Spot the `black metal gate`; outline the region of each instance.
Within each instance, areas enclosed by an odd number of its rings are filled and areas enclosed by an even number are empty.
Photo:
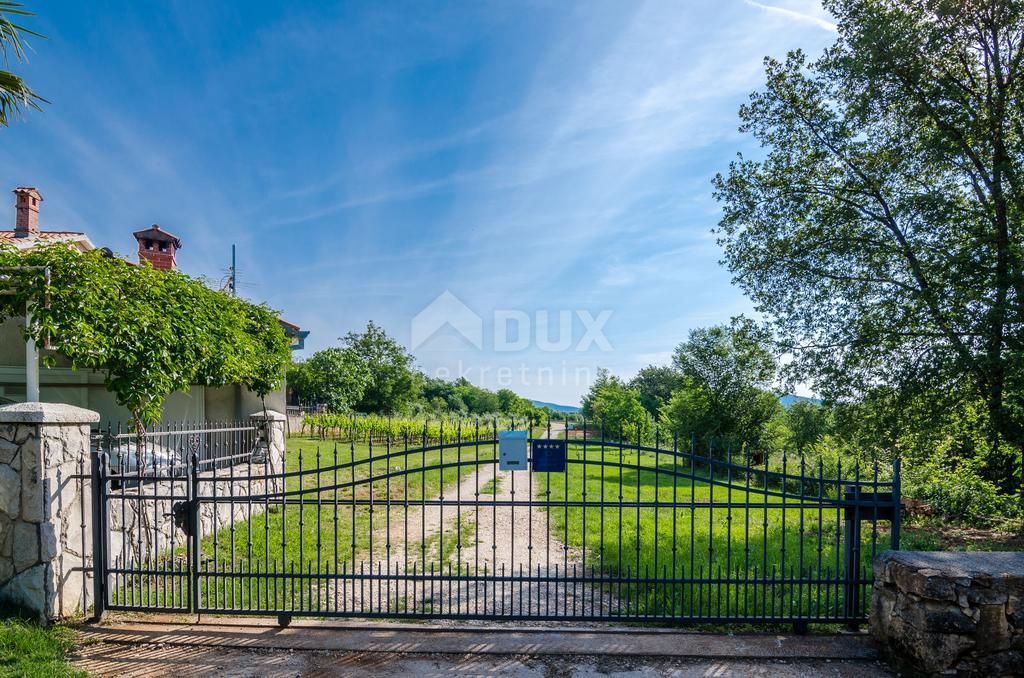
[[[97,560],[97,608],[279,616],[283,623],[293,616],[600,621],[826,623],[858,624],[866,621],[871,585],[871,561],[880,548],[899,547],[899,464],[847,463],[778,456],[702,452],[657,431],[613,434],[594,426],[533,430],[525,469],[502,469],[496,421],[456,429],[321,444],[313,449],[292,443],[284,461],[242,450],[230,464],[205,464],[196,452],[160,471],[138,463],[134,469],[115,468],[100,439],[93,473],[101,548]],[[129,525],[118,513],[148,516]]]

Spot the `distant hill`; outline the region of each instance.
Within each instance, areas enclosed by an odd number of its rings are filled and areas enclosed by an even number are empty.
[[[570,413],[580,413],[580,407],[574,406],[556,404],[543,401],[533,400],[532,403],[535,407],[542,408],[549,408],[555,412]]]
[[[820,405],[824,402],[820,399],[809,397],[800,396],[792,394],[786,394],[779,398],[780,402],[784,408],[788,408],[798,402],[809,402],[816,405]]]

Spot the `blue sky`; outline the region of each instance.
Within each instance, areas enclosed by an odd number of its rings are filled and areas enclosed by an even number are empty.
[[[221,278],[233,243],[238,246],[242,295],[268,303],[311,332],[307,347],[321,349],[372,319],[409,346],[412,318],[447,290],[483,320],[480,348],[448,326],[413,351],[426,372],[465,376],[488,387],[508,386],[528,397],[575,404],[599,365],[628,378],[646,363],[667,363],[671,350],[693,327],[718,323],[752,308],[718,263],[721,253],[709,231],[720,215],[709,182],[739,151],[758,152],[737,130],[737,108],[762,81],[762,57],[799,47],[815,55],[834,40],[834,29],[817,3],[801,0],[690,2],[466,2],[430,3],[175,2],[29,3],[40,14],[30,25],[47,36],[20,71],[51,104],[0,133],[0,186],[35,185],[43,192],[42,228],[86,231],[97,245],[133,254],[131,232],[157,222],[183,239],[178,265],[188,273]],[[572,319],[569,350],[543,350],[536,329],[547,313],[550,340],[557,339],[560,312]],[[506,342],[527,335],[525,348],[502,351],[493,320],[496,311],[511,311],[520,324],[498,325]],[[587,330],[577,311],[592,319],[611,313],[600,325],[601,341],[576,351]]]

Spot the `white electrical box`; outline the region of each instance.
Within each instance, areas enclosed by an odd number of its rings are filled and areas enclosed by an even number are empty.
[[[499,469],[504,470],[526,470],[528,466],[528,431],[501,431],[499,435]]]

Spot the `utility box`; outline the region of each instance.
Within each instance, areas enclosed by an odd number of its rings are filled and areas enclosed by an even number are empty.
[[[528,463],[528,431],[501,431],[499,435],[499,470],[526,470]]]

